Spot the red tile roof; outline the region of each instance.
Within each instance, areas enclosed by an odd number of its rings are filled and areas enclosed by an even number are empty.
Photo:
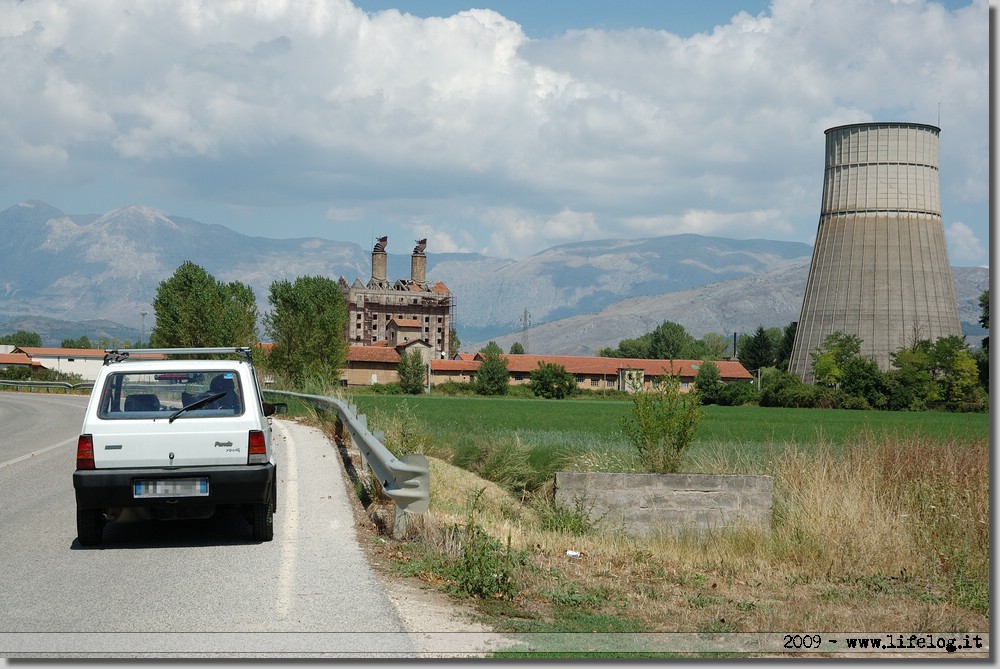
[[[402,318],[398,319],[393,319],[389,322],[395,322],[397,327],[410,328],[422,328],[422,324],[416,319],[411,319]]]
[[[24,353],[29,356],[39,356],[80,357],[103,358],[105,354],[104,349],[92,349],[49,347],[16,347],[16,350]]]
[[[32,361],[26,354],[20,353],[14,353],[4,354],[0,353],[0,365],[31,365],[40,366],[40,363]]]
[[[683,376],[695,376],[703,361],[697,360],[676,360],[623,358],[518,354],[507,354],[503,356],[507,361],[509,372],[531,372],[538,368],[539,363],[554,363],[563,366],[568,372],[576,374],[596,374],[617,375],[621,369],[642,370],[646,375],[659,376],[668,373]],[[751,379],[752,375],[737,361],[714,361],[723,379]]]
[[[625,369],[642,370],[647,376],[660,376],[668,372],[690,377],[696,376],[702,361],[696,360],[630,359],[597,357],[519,354],[506,354],[502,356],[507,362],[508,373],[530,373],[537,369],[540,363],[554,363],[563,366],[567,372],[574,374],[617,376],[620,370]],[[432,370],[452,371],[463,370],[475,371],[481,363],[481,357],[470,358],[470,354],[459,354],[460,359],[446,360],[435,360],[431,362]],[[754,377],[737,361],[713,361],[718,368],[722,379],[729,380],[749,380]]]
[[[398,352],[394,349],[383,346],[349,346],[347,354],[347,362],[373,362],[398,364],[400,360]]]

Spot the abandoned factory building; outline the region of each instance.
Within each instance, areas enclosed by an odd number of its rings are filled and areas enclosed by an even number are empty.
[[[372,346],[389,339],[390,323],[405,328],[410,336],[425,341],[429,347],[428,356],[436,360],[449,357],[455,300],[450,290],[441,282],[429,283],[426,277],[427,259],[425,253],[427,239],[418,240],[411,254],[411,271],[409,279],[400,279],[390,282],[388,278],[387,235],[378,239],[373,248],[371,277],[366,285],[358,278],[350,285],[343,276],[338,281],[348,312],[347,340],[351,346]]]

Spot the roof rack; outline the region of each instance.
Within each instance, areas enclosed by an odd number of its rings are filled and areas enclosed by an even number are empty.
[[[239,355],[248,363],[253,362],[251,357],[252,351],[250,346],[239,346],[235,347],[203,347],[181,348],[142,348],[120,349],[105,349],[104,365],[113,362],[120,362],[129,358],[134,355],[148,355],[152,354],[173,355],[218,355],[235,354]]]

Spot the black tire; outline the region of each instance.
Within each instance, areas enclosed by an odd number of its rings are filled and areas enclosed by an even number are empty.
[[[253,537],[255,541],[271,541],[273,538],[273,520],[274,504],[272,500],[268,502],[252,505],[250,511],[251,523],[253,530]]]
[[[77,530],[79,543],[83,546],[95,546],[101,544],[105,522],[101,509],[81,509],[77,508]]]

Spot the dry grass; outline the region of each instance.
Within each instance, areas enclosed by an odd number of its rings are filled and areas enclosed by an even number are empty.
[[[541,530],[537,511],[498,485],[431,457],[431,507],[422,520],[419,542],[446,554],[451,528],[468,522],[471,499],[478,498],[475,521],[500,542],[529,553],[529,568],[520,573],[520,593],[506,613],[542,620],[558,617],[561,605],[639,620],[645,630],[663,632],[988,631],[989,443],[962,445],[928,441],[896,441],[866,437],[844,452],[822,447],[807,456],[789,447],[774,461],[775,493],[774,521],[771,533],[748,530],[715,535],[683,535],[642,541],[611,531],[582,535]],[[567,550],[580,552],[580,558],[567,557]]]

